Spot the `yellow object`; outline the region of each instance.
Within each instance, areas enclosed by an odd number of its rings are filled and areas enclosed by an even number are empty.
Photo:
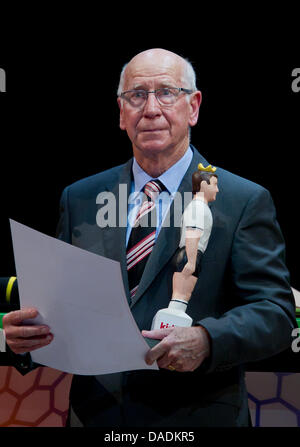
[[[17,278],[12,276],[9,280],[7,284],[6,293],[6,299],[7,303],[10,303],[10,300],[12,288],[14,283]]]
[[[205,168],[202,163],[199,163],[198,166],[198,170],[206,172],[210,172],[214,173],[215,172],[217,168],[215,167],[211,167],[213,166],[209,165]]]

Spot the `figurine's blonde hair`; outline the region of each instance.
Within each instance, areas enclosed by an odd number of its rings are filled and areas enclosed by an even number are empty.
[[[213,165],[209,165],[206,167],[204,167],[202,163],[199,163],[198,165],[198,169],[199,171],[208,172],[214,173],[217,169],[218,168],[211,166]]]

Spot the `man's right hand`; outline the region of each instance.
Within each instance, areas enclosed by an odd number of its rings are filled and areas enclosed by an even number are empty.
[[[38,314],[37,308],[24,308],[20,310],[10,312],[3,317],[3,328],[5,332],[6,342],[10,349],[16,354],[20,354],[33,351],[47,345],[52,341],[53,337],[48,326],[44,325],[27,325],[23,324],[24,320],[35,318]]]

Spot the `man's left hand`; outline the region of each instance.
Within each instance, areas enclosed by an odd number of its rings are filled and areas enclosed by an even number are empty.
[[[209,356],[210,352],[210,344],[209,337],[205,329],[200,326],[195,327],[177,327],[162,329],[158,329],[150,331],[143,330],[142,335],[149,338],[158,339],[162,341],[146,353],[146,361],[147,365],[152,365],[157,360],[158,367],[178,371],[180,372],[193,371],[202,364],[205,358]]]

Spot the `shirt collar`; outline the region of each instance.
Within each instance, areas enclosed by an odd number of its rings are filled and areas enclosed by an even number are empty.
[[[193,157],[193,152],[190,145],[187,150],[183,156],[179,160],[160,176],[158,178],[163,184],[167,189],[170,194],[176,193],[183,178],[190,164]],[[134,181],[134,192],[141,192],[143,188],[147,182],[151,181],[154,178],[150,176],[140,167],[135,158],[134,157],[133,162],[132,169]]]

